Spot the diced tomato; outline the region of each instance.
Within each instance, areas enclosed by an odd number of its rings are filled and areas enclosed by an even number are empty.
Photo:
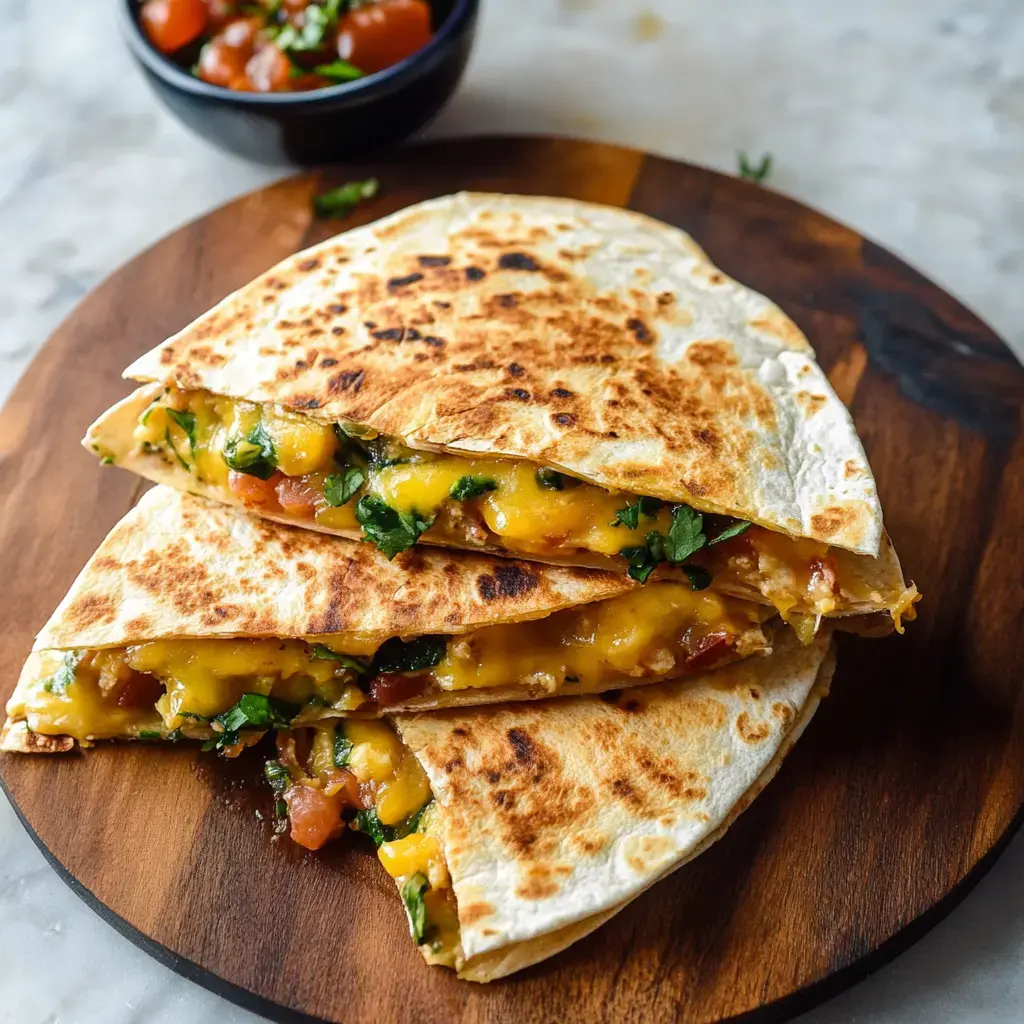
[[[384,707],[405,701],[421,694],[426,690],[429,682],[427,674],[383,673],[374,678],[370,684],[370,696],[380,707]]]
[[[276,485],[276,494],[278,503],[286,513],[301,518],[312,519],[317,509],[317,501],[323,499],[322,489],[311,482],[305,477],[282,477]]]
[[[431,38],[430,7],[426,0],[381,0],[379,2],[358,7],[348,12],[339,22],[337,37],[338,56],[368,74],[382,70],[403,60],[427,44]]]
[[[340,834],[344,828],[341,813],[345,805],[345,796],[340,792],[329,797],[320,789],[309,785],[300,784],[289,787],[284,796],[288,809],[291,826],[290,834],[293,841],[310,850],[318,850],[327,842]]]
[[[171,53],[187,45],[199,37],[207,28],[207,8],[203,0],[145,0],[140,10],[140,21],[147,37],[154,47],[163,53]]]
[[[259,92],[286,91],[290,85],[292,65],[283,52],[270,42],[257,49],[245,66],[245,73],[252,90]]]
[[[247,507],[260,507],[277,504],[277,497],[275,488],[278,482],[285,478],[278,471],[265,481],[257,477],[234,471],[230,471],[228,477],[228,483],[231,493],[241,501]]]
[[[214,32],[218,32],[230,21],[238,16],[239,3],[235,0],[205,0],[208,12],[208,29]]]
[[[715,632],[692,637],[688,630],[684,642],[687,649],[686,666],[688,670],[704,670],[716,664],[728,654],[730,638],[729,634],[725,632]]]
[[[340,786],[337,795],[343,798],[346,804],[356,809],[362,809],[367,806],[361,793],[359,780],[353,773],[345,769],[329,769],[322,777],[325,789],[330,789],[336,786]]]
[[[117,705],[124,708],[131,708],[153,706],[165,692],[164,686],[157,677],[147,674],[133,672],[130,676],[118,685],[116,701]]]
[[[258,35],[262,26],[259,16],[231,20],[202,48],[196,71],[199,78],[212,84],[234,89],[250,89],[246,72],[246,64],[255,53]]]

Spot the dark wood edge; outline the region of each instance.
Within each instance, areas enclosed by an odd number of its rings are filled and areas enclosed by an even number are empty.
[[[989,871],[1024,823],[1023,805],[998,840],[945,896],[889,938],[854,962],[813,984],[749,1012],[723,1019],[722,1024],[774,1024],[806,1012],[851,988],[892,961],[918,941],[951,913]],[[243,1008],[280,1024],[328,1024],[332,1022],[287,1007],[234,984],[152,939],[109,908],[90,890],[79,882],[51,852],[24,816],[0,774],[0,787],[29,836],[59,877],[87,906],[128,940],[180,976]]]

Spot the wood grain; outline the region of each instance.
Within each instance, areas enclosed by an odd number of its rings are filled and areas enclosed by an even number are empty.
[[[1021,613],[1024,566],[1024,374],[998,338],[963,307],[883,250],[823,216],[763,188],[628,150],[561,140],[520,138],[432,144],[359,166],[293,179],[248,196],[189,225],[132,261],[83,302],[34,363],[0,418],[0,573],[5,582],[2,691],[8,694],[33,637],[101,537],[130,504],[132,478],[99,468],[76,444],[89,420],[126,391],[120,368],[258,272],[339,226],[309,220],[309,196],[324,186],[373,172],[383,183],[381,194],[352,217],[352,225],[455,188],[551,193],[629,206],[689,230],[723,269],[776,299],[804,328],[854,413],[878,479],[890,533],[926,600],[907,635],[876,642],[844,637],[832,695],[776,780],[713,850],[641,898],[607,926],[554,960],[506,982],[479,988],[424,966],[408,938],[398,899],[372,854],[351,842],[318,856],[272,841],[257,756],[229,765],[185,747],[112,749],[55,759],[3,758],[0,777],[34,836],[78,892],[137,941],[190,977],[281,1020],[378,1021],[716,1021],[740,1016],[779,1020],[862,975],[944,913],[983,869],[1018,821],[1024,799],[1024,618]]]

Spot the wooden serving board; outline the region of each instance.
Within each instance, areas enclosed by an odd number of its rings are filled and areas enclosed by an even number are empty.
[[[280,1020],[451,1022],[715,1021],[748,1015],[778,1021],[860,977],[917,937],[967,891],[1017,826],[1024,801],[1024,434],[1024,373],[997,337],[962,306],[889,254],[840,225],[773,192],[708,171],[610,146],[536,137],[433,143],[359,166],[294,178],[238,200],[176,232],[120,270],[82,303],[33,364],[0,418],[0,576],[4,580],[1,695],[8,696],[32,639],[101,538],[129,506],[137,484],[128,474],[101,468],[77,443],[90,419],[129,390],[118,374],[131,360],[282,257],[342,227],[310,219],[310,197],[327,185],[373,173],[383,186],[343,227],[365,222],[428,197],[463,188],[562,195],[630,207],[687,229],[725,271],[777,300],[808,334],[842,398],[850,404],[873,465],[893,541],[926,598],[906,636],[877,641],[843,637],[834,690],[776,780],[718,844],[561,956],[502,983],[481,988],[425,966],[411,943],[395,888],[363,844],[352,842],[312,855],[273,837],[257,755],[229,764],[185,747],[125,746],[58,758],[0,757],[0,776],[26,825],[62,876],[109,921],[172,967],[236,1001]]]

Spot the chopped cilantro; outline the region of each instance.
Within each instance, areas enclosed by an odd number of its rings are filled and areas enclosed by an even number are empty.
[[[615,520],[609,525],[614,526],[622,525],[633,531],[638,528],[641,513],[648,518],[655,518],[662,507],[662,502],[658,499],[646,496],[638,497],[636,502],[632,503],[617,511]]]
[[[366,675],[369,670],[369,664],[365,661],[334,651],[325,645],[317,643],[312,645],[311,656],[318,660],[331,660],[339,662],[343,667],[352,671],[358,675]]]
[[[178,717],[204,722],[210,720],[209,716],[205,716],[200,714],[188,711],[178,711]]]
[[[335,726],[333,740],[333,760],[335,767],[342,768],[348,765],[350,755],[353,748],[353,743],[347,738],[343,725]]]
[[[767,181],[771,173],[773,159],[771,153],[764,153],[758,164],[753,164],[744,151],[739,151],[738,156],[738,165],[739,175],[742,179],[760,184]]]
[[[488,492],[497,490],[498,486],[496,481],[490,478],[465,475],[452,485],[449,491],[450,498],[460,501],[466,501],[480,496]]]
[[[83,652],[77,651],[67,651],[63,657],[61,667],[43,683],[43,691],[59,696],[63,696],[68,688],[75,680],[75,674],[77,667],[83,656]]]
[[[324,497],[332,507],[339,507],[345,505],[353,498],[365,481],[366,477],[364,472],[361,468],[354,466],[349,466],[340,474],[329,474],[324,481],[323,488]]]
[[[640,583],[645,583],[660,559],[655,558],[648,546],[643,546],[630,546],[622,548],[619,553],[628,563],[627,573],[629,577]]]
[[[245,693],[232,708],[212,720],[222,728],[216,737],[204,743],[203,750],[215,749],[222,750],[237,743],[239,731],[244,729],[263,728],[273,725],[288,725],[300,709],[295,705],[277,700],[260,693]]]
[[[166,739],[171,742],[177,742],[183,739],[182,729],[179,727],[168,733]]]
[[[280,799],[275,802],[275,816],[280,819],[283,819],[287,817],[287,804],[284,799]]]
[[[423,895],[429,888],[428,878],[422,872],[417,872],[406,881],[401,890],[402,899],[408,914],[412,936],[417,945],[424,943],[427,924],[426,908]]]
[[[570,489],[579,485],[581,481],[561,473],[548,467],[540,467],[535,474],[536,483],[542,488],[556,490]]]
[[[269,479],[277,468],[277,458],[276,449],[272,438],[262,422],[253,427],[245,438],[229,438],[224,446],[223,459],[230,469],[265,480]]]
[[[355,80],[364,76],[364,72],[354,65],[347,61],[339,59],[326,64],[318,65],[313,68],[314,73],[326,77],[331,78],[339,82],[343,82]]]
[[[275,796],[281,796],[291,783],[291,777],[288,769],[282,762],[273,759],[265,762],[264,769],[264,774]]]
[[[713,538],[708,541],[708,545],[714,545],[742,534],[752,525],[748,522],[740,520],[735,522],[724,529]]]
[[[364,530],[364,540],[371,541],[391,560],[399,553],[413,547],[420,535],[432,525],[433,520],[424,518],[419,512],[401,513],[389,506],[380,497],[364,495],[355,506],[355,517]]]
[[[163,738],[161,732],[157,730],[141,730],[137,733],[140,740],[160,740]]]
[[[711,575],[708,571],[701,567],[693,565],[683,565],[682,568],[688,577],[692,591],[699,591],[705,589],[710,586],[712,579]]]
[[[375,809],[360,810],[356,815],[354,821],[358,830],[368,835],[374,842],[379,848],[383,843],[393,841],[395,837],[394,829],[381,823]]]
[[[300,29],[289,23],[283,26],[277,33],[274,39],[276,46],[284,52],[306,52],[321,49],[325,44],[325,34],[333,22],[328,12],[324,7],[311,3],[306,6],[303,15],[303,24]]]
[[[114,465],[114,458],[108,455],[101,458],[101,465]]]
[[[315,215],[323,217],[346,217],[362,200],[374,197],[379,189],[379,181],[373,177],[362,181],[352,181],[320,194],[313,198],[313,204]]]
[[[194,456],[196,443],[196,417],[194,413],[185,411],[181,411],[167,407],[166,412],[167,416],[176,424],[180,427],[187,437],[191,451]]]
[[[397,637],[389,638],[375,653],[371,667],[372,674],[392,672],[413,672],[436,666],[443,659],[447,646],[447,637],[427,635],[417,637],[409,641],[404,641]]]
[[[672,512],[672,523],[665,541],[664,556],[670,563],[679,564],[706,545],[707,539],[703,532],[703,516],[687,505],[677,505]]]

